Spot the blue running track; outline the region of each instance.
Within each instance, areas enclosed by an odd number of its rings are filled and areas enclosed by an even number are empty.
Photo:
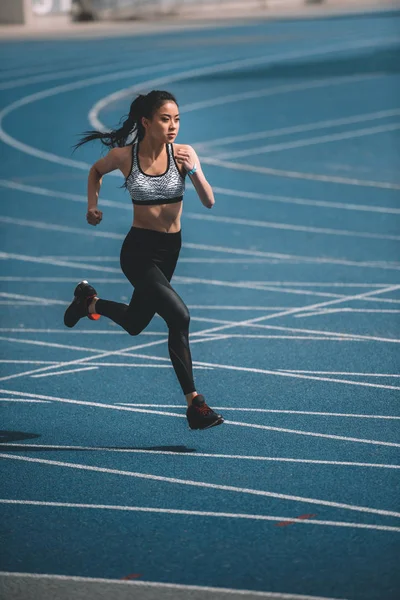
[[[224,588],[227,599],[240,589],[263,593],[262,598],[328,598],[358,600],[392,600],[399,592],[399,464],[400,202],[400,11],[338,18],[268,21],[188,31],[106,39],[2,42],[1,49],[7,60],[0,71],[1,215],[1,388],[1,570],[5,573],[47,574],[124,581],[131,590],[141,590],[140,581],[174,585]],[[80,132],[94,126],[113,127],[126,112],[134,94],[153,89],[170,89],[179,100],[183,120],[178,142],[193,144],[215,193],[216,206],[207,212],[189,185],[184,199],[182,254],[172,283],[191,311],[191,344],[197,390],[226,417],[225,425],[203,432],[191,432],[185,418],[185,402],[168,357],[166,324],[157,316],[142,335],[133,339],[107,319],[81,320],[73,331],[63,327],[63,314],[77,282],[87,278],[104,298],[127,301],[132,292],[119,267],[119,247],[132,222],[132,205],[116,173],[104,178],[100,203],[105,218],[97,229],[85,224],[87,168],[102,154],[99,145],[91,144],[71,154]]]

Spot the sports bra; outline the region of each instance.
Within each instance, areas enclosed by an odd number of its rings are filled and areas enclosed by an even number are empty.
[[[185,188],[185,180],[179,170],[174,156],[172,144],[166,144],[168,160],[167,169],[162,175],[153,175],[145,174],[141,169],[138,156],[139,144],[135,142],[132,146],[132,166],[131,171],[125,182],[125,186],[130,193],[133,204],[140,205],[153,205],[174,203],[182,201]]]

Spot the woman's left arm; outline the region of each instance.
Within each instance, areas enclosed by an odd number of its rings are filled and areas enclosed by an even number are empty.
[[[177,151],[176,158],[177,162],[181,164],[190,178],[203,205],[207,208],[211,209],[215,203],[213,191],[211,186],[208,182],[202,170],[199,159],[194,149],[188,145],[184,145]]]

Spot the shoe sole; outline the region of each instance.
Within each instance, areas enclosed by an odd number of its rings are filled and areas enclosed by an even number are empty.
[[[211,428],[221,424],[224,423],[224,419],[222,417],[211,424],[204,427],[191,427],[189,424],[190,429],[193,430],[203,430]]]

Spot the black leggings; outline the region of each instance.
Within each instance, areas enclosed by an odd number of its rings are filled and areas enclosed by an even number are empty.
[[[138,335],[147,327],[156,312],[166,321],[169,330],[168,347],[172,364],[184,394],[195,391],[192,369],[192,363],[188,337],[190,317],[188,308],[170,284],[177,262],[181,246],[181,231],[171,234],[142,228],[132,227],[125,239],[121,248],[120,261],[122,271],[135,289],[129,305],[107,300],[99,299],[96,304],[96,312],[109,318],[122,327],[131,335]]]

